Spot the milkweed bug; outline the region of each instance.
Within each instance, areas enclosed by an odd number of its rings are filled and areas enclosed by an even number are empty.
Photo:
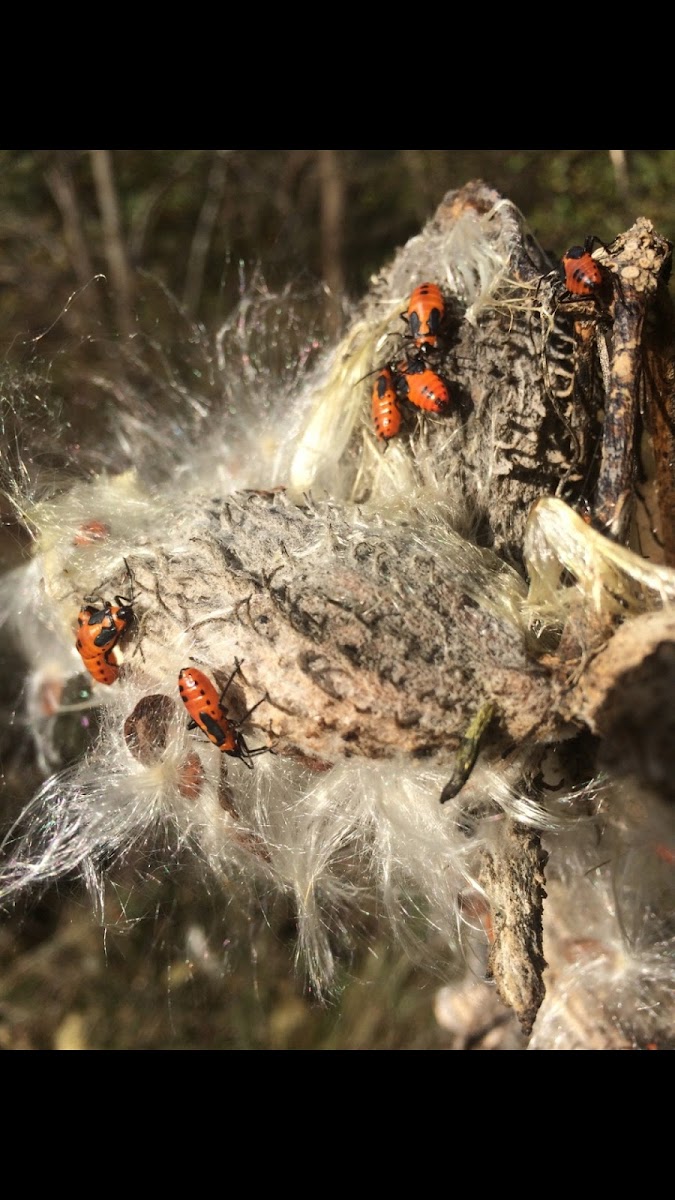
[[[78,651],[89,657],[101,652],[109,653],[115,647],[124,633],[130,626],[134,618],[132,602],[122,596],[116,596],[113,604],[105,600],[99,609],[93,603],[83,607],[78,615],[78,624],[80,631],[78,638]]]
[[[569,248],[562,257],[557,273],[569,294],[578,298],[599,297],[607,280],[607,273],[604,267],[592,257],[593,243],[607,247],[595,234],[586,238],[583,245],[575,245]]]
[[[119,673],[119,665],[110,657],[111,651],[94,654],[87,654],[78,637],[76,645],[85,667],[95,681],[102,684],[111,685],[117,680]]]
[[[122,632],[115,623],[115,616],[119,625],[124,621],[118,615],[126,610],[118,605],[113,606],[105,600],[101,609],[92,604],[84,606],[78,614],[78,632],[76,647],[87,670],[97,682],[108,685],[114,683],[118,677],[119,667],[114,658],[110,656]],[[123,598],[115,597],[116,602]]]
[[[262,698],[246,712],[240,721],[236,723],[229,717],[222,702],[235,676],[240,669],[240,663],[235,659],[236,665],[220,696],[211,680],[200,669],[189,667],[181,670],[178,678],[179,692],[191,719],[191,728],[198,727],[221,752],[239,758],[249,767],[253,766],[251,759],[258,754],[267,752],[267,746],[250,751],[239,729],[267,696]]]
[[[397,435],[401,426],[401,413],[397,402],[394,377],[389,367],[384,367],[379,373],[375,381],[372,392],[372,416],[376,434],[379,439],[387,440]]]
[[[421,357],[397,365],[396,391],[399,397],[406,399],[420,409],[431,412],[442,413],[446,411],[450,402],[449,390],[444,380],[437,374],[429,369]]]
[[[407,310],[402,316],[407,323],[414,343],[417,349],[424,354],[436,349],[438,345],[439,335],[445,310],[445,303],[440,289],[435,283],[425,282],[415,288],[410,297]]]
[[[78,632],[76,646],[86,668],[97,682],[110,685],[118,678],[119,666],[110,655],[122,636],[130,627],[134,619],[133,599],[115,595],[114,603],[99,599],[99,608],[93,603],[83,606],[78,615]],[[131,571],[125,560],[130,582],[133,578]]]

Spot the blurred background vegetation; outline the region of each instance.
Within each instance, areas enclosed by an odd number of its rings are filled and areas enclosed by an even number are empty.
[[[482,177],[521,209],[542,244],[558,255],[590,232],[608,242],[640,215],[648,216],[665,237],[675,238],[675,214],[671,198],[675,169],[674,150],[611,151],[603,150],[199,150],[36,151],[0,150],[1,327],[5,341],[50,326],[73,287],[86,285],[98,271],[109,277],[112,317],[123,328],[133,311],[134,271],[141,269],[160,277],[190,315],[206,322],[220,318],[237,299],[237,262],[258,263],[271,288],[307,277],[323,280],[336,295],[361,296],[370,277],[431,215],[446,191]]]
[[[97,408],[87,391],[94,340],[123,338],[134,330],[148,276],[160,281],[187,321],[211,334],[236,305],[252,277],[281,294],[289,287],[324,297],[323,328],[338,335],[346,304],[363,296],[371,276],[429,219],[447,191],[480,177],[519,207],[541,244],[556,256],[591,233],[608,242],[641,215],[651,219],[659,232],[675,242],[675,150],[0,150],[0,342],[2,346],[5,433],[18,395],[34,379],[56,381],[71,440],[95,421]],[[278,902],[267,914],[239,912],[230,896],[207,896],[187,872],[141,879],[131,866],[106,903],[107,934],[94,922],[88,900],[74,883],[20,908],[0,923],[0,1048],[225,1049],[464,1048],[433,1016],[439,980],[376,937],[345,964],[342,993],[331,1008],[320,1007],[293,972],[293,919]],[[41,781],[31,741],[21,737],[21,664],[16,647],[4,647],[5,695],[2,708],[3,816],[9,820]],[[2,567],[15,566],[25,541],[5,506]],[[157,315],[157,339],[177,337]]]

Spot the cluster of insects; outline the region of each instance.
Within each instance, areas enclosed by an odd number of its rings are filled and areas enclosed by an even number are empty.
[[[408,327],[406,338],[411,350],[399,362],[390,361],[379,369],[372,390],[372,417],[377,438],[387,441],[399,433],[402,421],[401,401],[406,401],[424,411],[441,414],[446,412],[450,405],[450,393],[446,381],[433,368],[440,352],[445,312],[445,302],[438,284],[426,282],[416,287],[410,297],[406,312],[401,314]]]
[[[402,425],[402,402],[407,402],[424,411],[439,414],[447,412],[451,403],[449,386],[437,369],[442,347],[446,307],[440,287],[435,282],[423,282],[410,294],[407,309],[401,316],[407,327],[402,358],[391,360],[378,369],[372,390],[371,407],[373,424],[377,438],[387,442],[399,433]],[[595,244],[605,245],[596,236],[586,237],[584,245],[575,245],[569,248],[552,274],[561,285],[567,295],[578,301],[601,301],[606,294],[607,272],[591,255]]]
[[[447,383],[435,368],[440,358],[444,328],[445,302],[439,286],[431,281],[417,286],[410,295],[407,310],[400,315],[406,324],[403,357],[389,361],[378,370],[372,391],[372,417],[377,438],[387,441],[399,433],[402,422],[401,403],[405,401],[426,412],[444,414],[450,406],[450,391]],[[92,596],[79,611],[76,646],[85,667],[97,683],[111,685],[118,679],[120,668],[114,651],[134,622],[133,575],[125,559],[133,596],[115,595],[113,602]],[[238,758],[251,768],[253,756],[266,751],[266,747],[249,750],[240,729],[263,699],[251,707],[239,722],[232,721],[225,706],[225,697],[240,667],[237,663],[220,695],[209,677],[196,667],[182,668],[178,678],[179,692],[189,715],[191,728],[198,727],[221,752]],[[568,295],[578,300],[601,299],[607,283],[605,271],[591,255],[596,237],[588,237],[582,246],[576,245],[567,250],[553,274]],[[88,541],[102,536],[97,523],[93,523]]]
[[[240,759],[248,768],[253,766],[252,759],[258,754],[266,752],[268,748],[249,749],[240,729],[266,697],[256,702],[237,723],[228,714],[224,701],[236,675],[240,670],[240,663],[235,659],[235,667],[220,695],[213,683],[205,673],[196,667],[186,667],[179,672],[178,681],[179,692],[190,719],[189,728],[199,728],[221,752]],[[120,668],[115,656],[115,648],[134,622],[133,591],[131,598],[115,595],[113,602],[93,597],[81,609],[78,615],[78,631],[76,647],[87,670],[98,684],[112,685],[118,679]],[[125,559],[128,576],[132,581],[132,573]]]

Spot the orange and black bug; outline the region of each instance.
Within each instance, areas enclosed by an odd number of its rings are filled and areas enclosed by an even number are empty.
[[[131,625],[134,618],[132,601],[122,596],[115,596],[114,603],[102,601],[102,607],[97,607],[92,603],[83,607],[78,616],[78,625],[80,629],[78,640],[78,650],[88,656],[102,652],[110,652],[117,644],[122,636]]]
[[[109,685],[115,682],[119,673],[119,666],[111,655],[121,633],[116,627],[113,615],[113,606],[108,601],[102,601],[103,607],[98,608],[93,604],[85,605],[78,614],[78,632],[76,647],[87,670],[97,682]],[[115,604],[115,614],[119,619],[119,611],[125,611]],[[123,598],[116,596],[115,601]]]
[[[437,413],[446,413],[450,403],[450,393],[447,385],[440,375],[429,369],[423,359],[419,357],[409,361],[398,364],[396,370],[396,390],[399,397],[405,399],[422,410]]]
[[[559,269],[559,274],[568,293],[576,297],[593,297],[599,294],[607,277],[602,267],[592,256],[592,250],[595,242],[604,245],[595,235],[586,238],[583,246],[577,245],[570,247],[562,257]]]
[[[385,366],[378,374],[372,390],[372,416],[376,434],[379,439],[387,440],[397,435],[401,426],[401,413],[397,402],[395,382],[391,369]]]
[[[87,669],[97,682],[111,684],[118,678],[119,666],[111,655],[115,647],[124,633],[129,629],[134,619],[133,599],[117,595],[113,603],[100,599],[98,605],[91,603],[82,607],[78,615],[78,632],[76,647]],[[130,581],[132,580],[132,573],[125,559]]]
[[[425,282],[415,288],[410,297],[407,310],[402,316],[408,325],[410,334],[417,349],[424,354],[437,349],[441,327],[445,310],[445,303],[440,289],[435,283]]]
[[[119,676],[119,666],[111,656],[112,651],[89,655],[82,649],[79,637],[76,644],[84,665],[94,680],[99,683],[109,685],[113,684]]]
[[[239,729],[266,697],[262,698],[246,712],[240,721],[235,723],[228,715],[223,703],[226,694],[235,676],[240,669],[240,663],[235,659],[236,665],[220,696],[211,680],[200,669],[189,667],[181,670],[178,678],[180,694],[191,719],[190,728],[198,727],[221,752],[239,758],[249,767],[253,766],[251,759],[258,754],[267,752],[267,746],[250,751]]]

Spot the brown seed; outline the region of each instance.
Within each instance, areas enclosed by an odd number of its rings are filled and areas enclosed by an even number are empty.
[[[164,694],[152,694],[142,698],[126,720],[124,726],[124,736],[131,754],[144,765],[150,765],[160,760],[167,745],[170,723],[175,713],[175,706],[170,697]]]
[[[196,800],[201,791],[204,779],[204,771],[200,757],[196,751],[191,751],[185,759],[180,771],[178,781],[178,789],[183,797],[190,800]]]

